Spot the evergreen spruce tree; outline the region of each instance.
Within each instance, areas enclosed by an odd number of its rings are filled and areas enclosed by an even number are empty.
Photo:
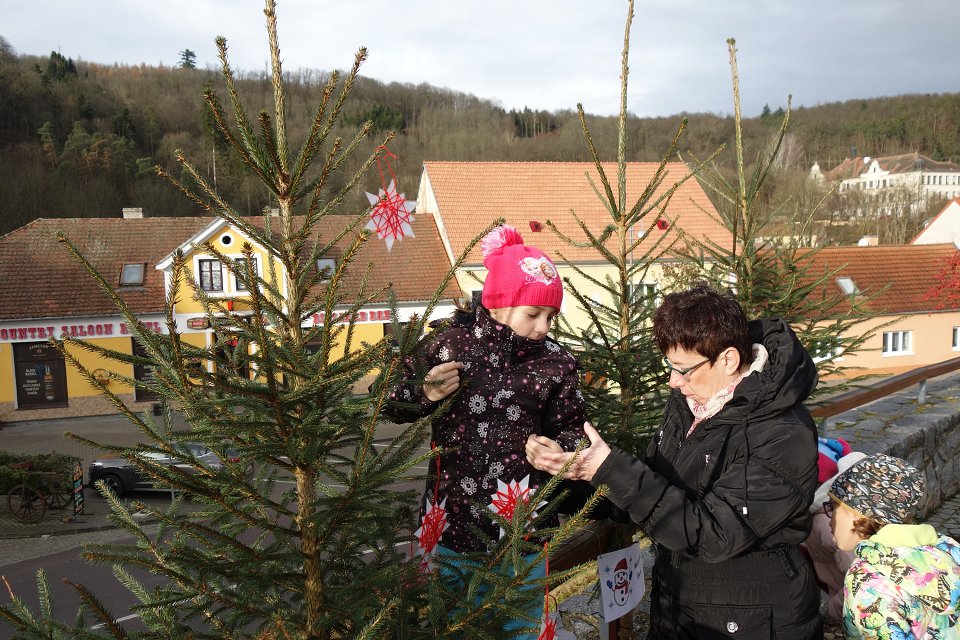
[[[579,276],[607,295],[596,301],[579,290],[571,280],[565,280],[565,285],[589,320],[588,326],[574,328],[562,317],[557,333],[561,340],[573,346],[589,380],[583,391],[589,407],[588,414],[607,442],[638,455],[643,455],[650,434],[660,421],[668,378],[650,330],[658,292],[645,289],[643,283],[654,280],[651,270],[661,258],[672,256],[677,240],[667,241],[668,235],[651,233],[678,188],[693,176],[695,169],[680,176],[668,176],[667,165],[674,157],[687,121],[682,122],[650,181],[634,200],[628,200],[626,148],[629,39],[634,12],[633,0],[629,2],[621,61],[621,85],[615,177],[608,176],[590,132],[582,105],[578,104],[578,112],[585,139],[601,184],[590,183],[611,218],[601,230],[592,229],[573,211],[574,218],[583,235],[583,239],[564,236],[549,219],[547,225],[570,246],[595,250],[598,259],[613,266],[612,275],[601,280],[560,255]]]
[[[411,355],[428,317],[454,274],[447,273],[423,317],[393,328],[398,341],[358,342],[353,322],[306,322],[314,313],[351,318],[368,301],[380,298],[385,292],[346,285],[345,273],[366,268],[356,260],[369,236],[362,228],[369,211],[341,216],[346,196],[357,187],[382,147],[368,156],[355,176],[338,177],[347,158],[360,151],[372,128],[368,122],[348,141],[337,136],[337,122],[367,51],[361,49],[349,74],[329,78],[306,139],[294,155],[289,151],[274,0],[265,0],[265,11],[271,58],[274,111],[249,119],[236,89],[223,38],[216,40],[233,123],[213,91],[204,96],[216,127],[245,166],[272,194],[278,214],[257,219],[241,216],[187,159],[178,154],[181,176],[163,175],[207,211],[227,221],[271,254],[259,272],[253,268],[253,246],[244,244],[245,260],[234,262],[209,243],[205,246],[250,293],[243,300],[209,296],[196,285],[186,255],[175,254],[164,334],[150,332],[106,280],[65,237],[60,239],[115,302],[147,356],[127,354],[68,337],[56,346],[142,433],[144,444],[133,448],[86,442],[130,462],[161,485],[179,492],[167,510],[138,505],[160,523],[156,529],[144,527],[112,496],[113,520],[135,538],[135,543],[89,546],[83,554],[88,561],[111,565],[117,578],[136,596],[142,632],[125,629],[89,586],[75,585],[82,602],[74,625],[55,620],[46,579],[38,575],[41,609],[35,613],[16,597],[0,613],[25,638],[305,638],[504,638],[503,624],[543,598],[543,580],[521,590],[530,576],[521,554],[546,553],[582,524],[580,515],[553,531],[549,550],[526,541],[531,515],[542,498],[558,490],[556,478],[541,488],[528,504],[518,503],[512,521],[493,516],[507,533],[484,553],[465,558],[475,569],[462,587],[446,583],[406,554],[414,546],[416,492],[396,488],[404,482],[425,480],[415,469],[443,452],[422,452],[430,427],[423,419],[385,438],[380,432],[380,412],[399,375],[399,363]],[[114,373],[112,379],[159,394],[163,415],[136,414],[75,359],[79,348],[126,365],[152,366],[154,383]],[[173,314],[174,303],[189,296],[201,302],[217,337],[210,347],[195,347],[183,339]],[[227,462],[221,470],[208,467],[174,446],[183,439],[203,443]],[[155,464],[145,451],[177,457],[190,464],[191,470]],[[372,371],[380,371],[368,395],[356,397],[353,389]],[[324,274],[315,265],[337,248],[336,270]],[[143,570],[163,580],[150,589],[134,575]],[[183,518],[183,496],[190,496],[202,509]],[[186,417],[187,430],[173,428],[172,410]],[[337,221],[335,234],[321,235],[318,225]],[[242,320],[233,311],[233,302],[250,306]],[[445,565],[448,572],[462,571],[462,565]],[[246,474],[250,464],[257,466],[253,479]]]
[[[727,179],[715,161],[709,161],[697,176],[713,194],[718,206],[719,220],[730,232],[730,245],[722,244],[709,238],[701,240],[690,239],[680,252],[685,258],[685,267],[673,270],[670,276],[674,287],[685,287],[695,280],[705,280],[720,288],[733,290],[749,318],[777,316],[789,322],[804,345],[815,359],[821,376],[849,373],[850,367],[844,367],[841,356],[859,350],[875,331],[863,333],[856,326],[870,314],[862,307],[872,296],[846,296],[833,286],[837,268],[818,271],[814,260],[818,249],[811,234],[811,223],[826,194],[809,203],[803,197],[778,203],[770,202],[768,179],[773,171],[790,122],[790,100],[768,148],[758,153],[749,175],[744,153],[735,39],[727,40],[732,79],[735,133],[735,179]]]

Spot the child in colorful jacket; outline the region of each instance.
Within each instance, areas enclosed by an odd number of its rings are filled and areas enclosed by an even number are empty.
[[[833,482],[839,474],[864,458],[867,454],[852,451],[848,443],[842,439],[819,438],[818,479],[820,484],[816,491],[810,510],[812,517],[811,531],[803,545],[812,563],[822,590],[826,593],[826,601],[821,607],[822,613],[828,618],[838,621],[842,620],[843,602],[843,584],[846,573],[856,556],[850,551],[843,551],[837,548],[831,526],[831,519],[824,510],[823,506]]]
[[[937,534],[931,525],[923,524],[904,524],[923,496],[924,478],[917,470],[898,458],[877,453],[865,458],[839,475],[831,487],[825,510],[831,511],[834,536],[840,550],[854,550],[856,557],[845,577],[843,619],[846,638],[917,639],[960,639],[958,620],[960,598],[960,545],[950,537]]]
[[[435,554],[457,554],[484,551],[503,534],[488,513],[493,511],[510,520],[516,500],[525,500],[550,477],[532,467],[526,460],[524,446],[530,434],[543,434],[559,442],[564,449],[572,451],[583,436],[585,405],[579,388],[578,363],[572,354],[546,335],[561,307],[564,287],[553,263],[542,251],[526,245],[515,228],[502,225],[482,239],[481,248],[488,273],[483,286],[482,303],[472,315],[460,314],[425,337],[414,359],[406,363],[403,382],[392,392],[386,416],[403,423],[433,414],[443,400],[456,393],[447,409],[432,420],[432,441],[444,451],[438,463],[439,477],[428,480],[422,503],[420,528],[417,532],[420,552],[427,562]],[[556,514],[534,519],[531,529],[557,526]],[[533,573],[543,575],[542,564]],[[534,620],[540,614],[531,610]]]

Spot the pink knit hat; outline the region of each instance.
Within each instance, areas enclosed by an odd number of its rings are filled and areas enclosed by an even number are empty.
[[[481,240],[481,250],[488,273],[483,286],[482,303],[487,309],[494,309],[518,306],[545,306],[560,310],[563,297],[563,286],[555,265],[542,251],[524,244],[520,233],[512,226],[504,225],[496,228]]]

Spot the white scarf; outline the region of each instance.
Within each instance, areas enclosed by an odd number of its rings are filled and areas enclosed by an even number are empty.
[[[752,373],[761,371],[768,360],[769,354],[762,344],[756,343],[752,345],[753,361],[749,369],[739,374],[737,378],[710,397],[706,402],[701,404],[691,397],[687,397],[687,402],[694,417],[693,422],[684,438],[689,437],[701,422],[717,414],[733,396],[736,388],[742,380]]]

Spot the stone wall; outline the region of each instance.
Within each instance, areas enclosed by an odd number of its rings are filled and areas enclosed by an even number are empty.
[[[924,518],[960,490],[960,375],[952,374],[927,382],[925,403],[918,403],[919,386],[914,387],[828,419],[820,427],[822,436],[843,438],[856,450],[868,453],[884,453],[902,458],[924,472],[926,480],[926,495],[918,510],[917,516]]]

